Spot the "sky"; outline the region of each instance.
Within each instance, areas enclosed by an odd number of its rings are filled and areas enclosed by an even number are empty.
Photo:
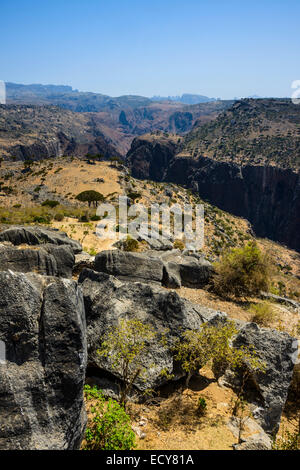
[[[171,96],[187,93],[194,93],[226,99],[255,95],[264,96],[292,96],[291,83],[295,80],[300,80],[300,0],[150,0],[0,0],[0,81],[29,84],[33,83],[69,85],[81,91],[90,91],[116,96],[127,94]]]

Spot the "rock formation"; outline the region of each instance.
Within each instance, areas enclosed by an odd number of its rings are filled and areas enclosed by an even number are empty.
[[[69,245],[72,249],[75,254],[80,253],[82,250],[80,243],[70,238],[63,232],[61,232],[55,229],[47,228],[40,226],[9,226],[9,228],[4,228],[2,225],[3,230],[0,234],[0,242],[7,241],[11,243],[16,246],[24,244],[27,245],[41,245],[45,244],[62,245]]]
[[[86,329],[82,294],[75,281],[31,274],[15,273],[3,270],[0,274],[1,299],[0,304],[0,340],[5,344],[6,354],[6,361],[0,364],[0,450],[54,449],[58,450],[79,448],[82,438],[86,420],[83,399],[83,390],[87,357],[86,352]]]
[[[62,245],[58,246],[49,244],[45,244],[40,247],[30,247],[23,249],[5,245],[0,243],[0,271],[11,270],[15,272],[34,272],[50,276],[56,276],[68,278],[72,277],[73,268],[75,261],[75,257],[72,249],[70,245]]]

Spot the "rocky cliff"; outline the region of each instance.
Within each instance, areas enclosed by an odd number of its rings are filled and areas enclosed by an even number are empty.
[[[170,161],[169,167],[164,176],[164,180],[182,184],[198,192],[201,197],[208,200],[216,206],[233,214],[244,217],[250,221],[256,234],[261,237],[269,238],[283,243],[296,250],[300,250],[300,181],[299,174],[290,169],[283,169],[272,166],[257,166],[249,165],[241,166],[233,163],[219,162],[209,158],[200,157],[196,159],[176,157]]]

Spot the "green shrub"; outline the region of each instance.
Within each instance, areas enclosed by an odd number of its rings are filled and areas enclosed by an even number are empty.
[[[270,261],[266,255],[262,253],[255,242],[251,241],[241,248],[234,248],[228,251],[222,256],[220,261],[215,264],[216,274],[213,281],[214,290],[221,296],[226,296],[245,297],[259,294],[262,291],[268,291],[270,284],[272,271]]]
[[[33,222],[41,224],[49,224],[51,221],[51,216],[41,216],[37,215],[33,217]]]
[[[90,220],[93,221],[100,221],[101,219],[101,217],[97,215],[92,215],[94,216],[91,216]]]
[[[49,199],[45,200],[42,204],[42,206],[47,206],[53,208],[59,205],[59,202],[54,200],[47,200]]]
[[[197,405],[197,413],[199,416],[203,416],[206,413],[207,409],[207,403],[204,397],[199,397]]]
[[[251,319],[251,321],[256,323],[261,326],[265,326],[266,327],[273,323],[276,318],[276,315],[273,308],[272,307],[268,302],[262,302],[258,304],[251,304],[249,308],[250,313],[252,314]]]
[[[112,328],[107,332],[98,352],[100,356],[108,358],[111,363],[112,368],[116,370],[122,379],[122,384],[120,390],[120,403],[125,407],[130,393],[138,378],[147,372],[143,366],[142,355],[146,350],[150,340],[154,338],[156,334],[151,326],[143,323],[138,320],[129,320],[121,319],[119,324]]]
[[[80,215],[80,216],[78,220],[80,222],[89,222],[90,219],[88,214],[87,213],[85,214]]]
[[[176,249],[184,250],[185,246],[182,240],[176,239],[173,244],[173,248]]]
[[[123,407],[114,400],[109,399],[107,403],[100,390],[95,387],[91,388],[88,384],[85,387],[85,394],[86,400],[92,400],[92,405],[89,410],[91,415],[86,431],[84,449],[89,450],[132,450],[135,446],[135,435],[130,426],[130,419]]]
[[[54,216],[54,220],[59,221],[63,221],[64,219],[64,214],[62,213],[56,213]]]
[[[122,244],[124,251],[129,252],[134,252],[138,250],[139,246],[139,244],[137,240],[133,239],[132,238],[128,236],[126,240],[124,240]]]

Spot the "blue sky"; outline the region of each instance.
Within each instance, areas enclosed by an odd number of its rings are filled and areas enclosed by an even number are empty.
[[[291,82],[300,78],[300,0],[294,0],[209,0],[138,0],[0,0],[0,79],[20,83],[67,84],[83,91],[93,91],[116,96],[124,94],[155,95],[175,95],[185,93],[197,93],[215,97],[229,98],[256,94],[262,96],[291,96]]]

